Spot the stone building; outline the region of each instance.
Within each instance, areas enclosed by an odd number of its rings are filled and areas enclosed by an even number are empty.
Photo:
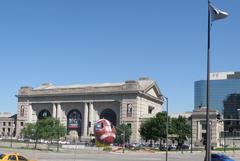
[[[157,113],[162,111],[162,106],[163,102],[162,95],[156,82],[148,78],[141,78],[138,80],[132,80],[119,83],[90,84],[84,85],[78,85],[56,86],[50,83],[42,84],[42,86],[36,88],[28,87],[21,87],[17,93],[18,103],[17,122],[16,135],[19,136],[21,130],[26,123],[32,123],[45,117],[53,117],[59,119],[63,125],[67,126],[68,135],[77,135],[82,140],[89,140],[89,139],[93,133],[93,125],[99,118],[105,118],[112,122],[115,126],[124,123],[130,126],[132,130],[131,142],[139,142],[141,138],[138,131],[142,120],[153,116]]]
[[[206,107],[202,107],[198,109],[195,109],[192,114],[191,120],[192,122],[192,133],[193,145],[196,147],[203,147],[204,143],[204,138],[206,138]],[[211,128],[211,142],[212,146],[217,147],[221,146],[220,145],[221,139],[221,133],[223,130],[223,123],[220,119],[221,115],[220,114],[217,110],[213,109],[210,109],[209,112],[209,118],[211,125],[210,130]]]
[[[14,115],[10,114],[12,113],[2,112],[4,113],[0,113],[0,137],[3,138],[7,138],[15,136],[16,122],[16,114]]]

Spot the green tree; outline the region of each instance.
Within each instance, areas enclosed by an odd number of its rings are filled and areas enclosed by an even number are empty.
[[[120,125],[116,127],[116,137],[115,142],[117,143],[121,143],[122,141],[122,135],[125,134],[125,142],[129,142],[132,132],[130,127],[128,125],[124,124],[120,124]]]
[[[157,112],[155,119],[155,123],[154,125],[157,130],[158,128],[158,133],[157,137],[160,139],[166,138],[166,134],[167,120],[167,113],[165,112],[159,112],[158,114]],[[170,117],[168,117],[169,122],[168,126],[169,128],[168,127],[169,132],[171,132]]]
[[[171,134],[172,133],[171,122],[170,123],[171,118],[167,115],[167,112],[160,112],[156,114],[156,125],[153,125],[159,130],[158,132],[159,136],[158,137],[160,141],[160,147],[162,147],[162,140],[165,139],[166,141],[167,131],[166,132],[167,125],[167,117],[169,121],[168,122],[168,134]]]
[[[178,136],[177,141],[178,139],[178,143],[182,143],[188,138],[186,137],[190,137],[191,133],[191,127],[188,122],[187,118],[180,116],[177,118],[172,118],[171,123],[172,129],[172,133],[177,135]]]
[[[47,118],[39,120],[35,123],[30,123],[25,126],[21,131],[21,135],[26,138],[33,139],[35,140],[35,148],[37,148],[37,143],[39,139],[49,140],[50,141],[55,140],[59,140],[59,138],[65,136],[66,134],[66,128],[61,124],[59,120],[55,119],[56,118],[47,117]]]
[[[20,133],[21,133],[21,137],[22,137],[28,140],[27,148],[28,147],[29,147],[30,138],[31,139],[36,140],[36,130],[37,128],[36,123],[27,123],[23,129],[22,129]],[[35,148],[37,145],[37,141],[35,144]]]
[[[146,141],[156,141],[160,139],[160,143],[163,138],[166,138],[166,129],[167,113],[165,112],[160,112],[156,114],[157,115],[153,117],[146,120],[141,124],[140,129],[139,131],[142,138]],[[169,126],[169,130],[170,132],[170,127],[172,126]],[[169,119],[170,121],[170,118]]]
[[[21,135],[23,138],[34,139],[36,127],[36,123],[27,123],[23,129],[21,131]]]
[[[154,129],[155,120],[154,118],[150,118],[146,120],[141,124],[141,125],[139,130],[140,134],[145,141],[152,140],[154,140],[156,135],[154,137],[154,134],[157,134],[156,129],[155,127]]]
[[[48,118],[40,120],[37,123],[37,129],[38,139],[50,140],[50,141],[55,139],[55,140],[66,135],[66,129],[60,122],[60,121],[54,118],[48,117]]]

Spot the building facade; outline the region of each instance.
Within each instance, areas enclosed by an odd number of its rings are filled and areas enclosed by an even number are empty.
[[[213,109],[215,109],[222,113],[224,113],[224,102],[228,97],[229,95],[234,94],[239,94],[240,92],[240,72],[219,72],[217,73],[210,73],[210,104],[209,106]],[[206,107],[206,80],[202,80],[198,81],[195,81],[194,88],[194,106],[196,110],[199,107]]]
[[[191,118],[192,126],[192,137],[193,145],[196,147],[203,147],[204,145],[204,140],[206,140],[206,107],[200,107],[202,108],[195,109],[192,114]],[[217,147],[219,147],[221,142],[221,133],[223,130],[223,123],[220,118],[221,118],[221,114],[216,110],[214,109],[210,109],[209,112],[209,117],[211,125],[210,130],[211,128],[211,142],[212,146]]]
[[[163,102],[162,95],[156,82],[147,78],[141,78],[138,80],[132,80],[119,83],[112,83],[81,85],[57,86],[47,83],[37,88],[27,87],[21,87],[18,92],[17,96],[18,100],[18,107],[17,118],[16,135],[20,137],[20,132],[26,123],[32,123],[40,119],[47,117],[53,117],[59,119],[64,126],[66,126],[68,132],[68,136],[76,135],[82,140],[89,140],[93,134],[93,126],[95,122],[101,118],[108,119],[115,126],[123,123],[129,125],[132,130],[131,142],[139,142],[141,138],[138,130],[141,124],[141,120],[154,116],[157,113],[162,111],[162,106]]]
[[[0,113],[0,138],[6,138],[4,139],[8,138],[13,137],[15,136],[16,124],[16,114],[14,115],[10,114],[12,113],[2,112],[4,113]]]

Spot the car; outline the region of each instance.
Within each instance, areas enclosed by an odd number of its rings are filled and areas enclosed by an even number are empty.
[[[14,153],[12,154],[0,154],[0,161],[10,161],[8,160],[13,161],[34,161],[36,160],[31,160],[26,158],[18,153]]]
[[[167,150],[167,149],[166,145],[161,145],[160,147],[159,145],[159,150],[163,151]],[[169,151],[169,148],[168,149]]]
[[[62,144],[70,144],[70,141],[67,141],[61,140],[57,143]]]
[[[234,160],[226,155],[222,154],[211,154],[211,161],[234,161]]]
[[[159,147],[159,150],[163,151],[167,150],[169,151],[173,151],[176,150],[176,146],[174,145],[168,145],[168,149],[167,149],[166,145],[163,145]]]
[[[176,150],[177,146],[176,148],[176,145],[169,145],[168,151],[169,150]]]

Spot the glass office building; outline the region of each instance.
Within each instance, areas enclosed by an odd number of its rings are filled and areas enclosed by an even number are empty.
[[[231,94],[240,94],[240,72],[220,72],[218,73],[211,73],[210,76],[210,98],[209,107],[217,110],[222,113],[224,112],[224,101],[226,101]],[[194,88],[194,105],[195,109],[199,107],[199,106],[206,107],[206,80],[201,80],[199,81],[195,81]]]

